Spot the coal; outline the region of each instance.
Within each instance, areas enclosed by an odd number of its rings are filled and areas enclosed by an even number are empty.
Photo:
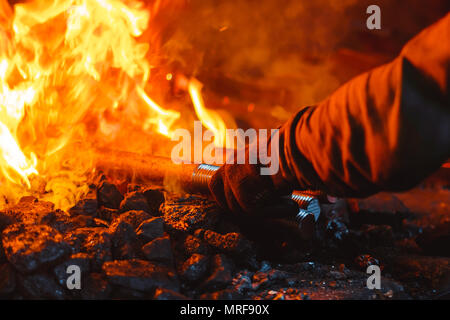
[[[203,282],[202,286],[205,288],[210,290],[215,289],[222,289],[231,283],[232,279],[233,266],[232,262],[229,258],[222,254],[216,254],[212,259],[212,272],[207,279]]]
[[[111,283],[135,290],[147,292],[152,291],[158,287],[178,291],[179,289],[179,283],[175,272],[171,268],[153,263],[145,260],[133,259],[134,260],[113,261],[105,263],[102,268],[108,279]]]
[[[95,222],[93,217],[89,216],[81,215],[79,215],[72,218],[72,224],[74,227],[75,228],[88,228],[93,227],[95,226]]]
[[[185,238],[184,243],[184,248],[186,255],[191,256],[189,255],[195,254],[199,254],[206,255],[210,252],[209,251],[207,244],[202,240],[192,235],[189,235]]]
[[[138,228],[141,223],[151,218],[151,217],[148,213],[141,210],[133,210],[124,213],[112,221],[111,226],[111,230],[113,233],[116,229],[121,227],[121,224],[125,224],[131,226],[134,230]]]
[[[150,214],[154,215],[158,215],[158,211],[155,211],[151,210],[146,198],[143,193],[137,191],[135,192],[131,192],[126,194],[125,197],[120,204],[120,211],[123,212],[134,210],[140,211],[144,211]]]
[[[98,218],[94,218],[93,221],[94,222],[93,225],[94,227],[109,228],[109,223],[106,221]]]
[[[218,250],[233,254],[243,254],[251,250],[251,245],[249,241],[244,238],[241,234],[237,233],[230,233],[223,235],[220,234],[211,230],[206,230],[203,235],[203,238],[205,241],[207,243]]]
[[[406,210],[396,197],[379,196],[374,200],[358,200],[357,211],[353,206],[350,216],[346,200],[322,206],[322,214],[317,224],[315,237],[310,242],[287,234],[281,226],[293,223],[273,224],[274,219],[265,221],[249,217],[238,220],[228,217],[205,197],[168,193],[160,187],[128,184],[127,180],[118,187],[103,180],[94,198],[90,193],[67,212],[55,209],[52,203],[25,196],[17,203],[0,210],[0,228],[2,235],[0,246],[0,298],[15,299],[220,299],[272,299],[276,300],[441,298],[450,292],[448,258],[437,255],[447,255],[448,219],[439,200],[430,214],[420,211],[409,203]],[[367,275],[366,270],[369,265],[379,265],[382,270],[382,290],[372,291],[366,288]],[[81,268],[81,290],[68,290],[67,285],[67,267],[74,264]],[[415,202],[428,201],[427,197]],[[127,210],[137,207],[144,210]]]
[[[61,233],[66,233],[67,231],[72,230],[75,226],[75,225],[69,214],[61,210],[56,210],[50,212],[42,217],[39,222],[41,224],[45,224],[55,229]]]
[[[336,245],[340,245],[347,237],[349,233],[349,230],[345,222],[341,221],[343,220],[339,218],[333,218],[328,221],[326,228],[326,233],[328,237],[329,240],[331,240],[332,244]]]
[[[7,207],[0,212],[0,228],[3,224],[3,228],[9,225],[14,223],[31,224],[39,224],[48,215],[54,212],[54,204],[50,202],[44,201],[40,201],[32,196],[28,196],[20,199],[18,203],[14,205]]]
[[[105,261],[109,261],[112,260],[112,238],[110,233],[108,229],[104,228],[92,228],[88,233],[87,237],[82,246],[82,252],[88,253],[91,259],[91,265],[93,270],[99,270]]]
[[[119,299],[120,300],[146,300],[151,298],[151,293],[128,288],[119,286],[114,286],[113,291],[111,298],[115,300]]]
[[[163,236],[164,232],[164,221],[162,218],[158,217],[154,217],[144,221],[139,225],[136,231],[138,239],[142,241],[143,242],[147,242]]]
[[[87,199],[82,199],[77,202],[75,206],[69,209],[69,213],[72,215],[84,215],[95,216],[97,212],[98,206],[98,202],[96,198],[85,198]]]
[[[24,273],[31,272],[36,270],[41,267],[50,265],[60,260],[69,254],[70,249],[67,243],[63,240],[63,236],[56,230],[46,225],[29,225],[15,224],[6,228],[2,234],[2,239],[3,245],[7,259],[15,268]]]
[[[365,271],[370,266],[375,265],[380,267],[380,269],[382,269],[382,265],[379,260],[369,254],[362,254],[355,258],[355,264],[359,267],[361,271]]]
[[[154,300],[187,300],[190,299],[186,296],[178,292],[168,289],[161,288],[157,288],[153,297]]]
[[[252,290],[257,290],[262,287],[267,286],[268,286],[269,282],[269,278],[267,273],[259,271],[254,274],[252,278]]]
[[[109,229],[112,236],[113,242],[115,246],[119,246],[131,241],[135,241],[136,237],[136,230],[142,222],[151,218],[149,214],[141,210],[137,211],[132,210],[134,211],[129,211],[122,214],[112,221]]]
[[[68,294],[56,281],[51,275],[47,274],[35,274],[26,276],[19,277],[19,282],[20,288],[23,293],[25,297],[32,299],[44,299],[63,300],[67,298]]]
[[[115,209],[119,209],[121,203],[124,198],[115,185],[110,183],[106,181],[103,181],[100,185],[97,191],[97,194],[98,206],[103,206],[107,208]]]
[[[429,290],[433,290],[437,293],[450,291],[450,258],[446,257],[435,257],[412,255],[408,256],[402,255],[395,258],[393,262],[393,272],[401,281],[412,281],[418,287],[425,288]]]
[[[15,272],[11,265],[7,263],[5,263],[0,265],[0,298],[12,293],[13,293],[16,287],[16,279]]]
[[[394,235],[392,227],[388,225],[365,225],[361,228],[363,233],[367,239],[368,245],[372,247],[381,246],[392,246],[394,242]]]
[[[406,253],[415,255],[419,254],[423,252],[421,248],[419,247],[414,238],[405,238],[407,239],[402,239],[395,242],[395,246],[403,253],[405,254]]]
[[[182,265],[179,273],[182,278],[188,282],[192,283],[197,282],[203,279],[208,271],[209,267],[209,259],[206,255],[194,254],[185,261]]]
[[[252,281],[252,280],[254,273],[249,271],[250,270],[242,270],[236,274],[232,281],[232,284],[235,291],[240,293],[243,294],[251,290],[253,290]]]
[[[142,251],[147,260],[161,262],[166,263],[170,265],[173,264],[173,256],[170,238],[167,234],[166,236],[157,238],[149,242],[142,247]]]
[[[140,258],[142,257],[141,251],[138,243],[136,243],[128,242],[118,247],[114,247],[113,250],[113,258],[116,260],[122,260]]]
[[[105,261],[109,261],[112,260],[112,237],[109,231],[109,229],[97,227],[90,228],[80,228],[68,233],[65,237],[65,241],[70,244],[73,253],[83,252],[88,254],[91,260],[91,267],[95,270],[99,270]]]
[[[88,300],[103,300],[109,298],[113,289],[112,285],[108,282],[103,274],[99,273],[91,273],[84,277],[83,276],[82,288],[80,291],[81,299]]]
[[[201,197],[194,196],[190,196],[185,198],[167,199],[162,208],[163,217],[166,225],[170,230],[188,232],[200,228],[208,229],[213,227],[219,219],[220,211],[213,202]]]
[[[16,222],[17,222],[17,218],[7,212],[1,212],[0,210],[0,231],[1,231],[8,226]]]
[[[101,219],[108,222],[109,223],[120,215],[119,210],[117,209],[112,209],[105,207],[101,206],[97,211],[97,217]]]
[[[6,258],[2,243],[0,240],[0,263],[2,263],[6,261]]]
[[[205,293],[200,296],[200,299],[205,300],[235,300],[242,299],[242,295],[235,291],[231,289],[224,289],[215,292],[209,293]]]
[[[127,183],[126,188],[126,193],[134,192],[137,191],[141,191],[143,190],[143,186],[139,184],[131,183]]]
[[[64,241],[69,244],[70,248],[72,254],[76,253],[80,253],[82,248],[82,245],[87,237],[87,232],[84,231],[84,228],[80,228],[69,232],[64,235]]]
[[[90,256],[86,253],[76,253],[78,254],[73,254],[65,261],[54,268],[54,274],[58,283],[62,286],[66,286],[67,282],[67,279],[71,274],[67,272],[70,265],[71,266],[76,266],[80,268],[82,278],[84,276],[90,273]]]
[[[431,227],[424,230],[422,234],[417,237],[417,244],[429,255],[445,256],[450,257],[450,246],[448,245],[450,242],[450,218],[446,221],[444,221],[436,226]]]
[[[203,228],[199,228],[195,230],[193,234],[194,236],[195,237],[199,239],[203,239],[204,235],[207,230]]]
[[[344,272],[338,271],[330,271],[330,276],[335,279],[338,280],[342,280],[347,278],[347,276]]]
[[[160,209],[161,205],[163,204],[165,200],[165,196],[164,191],[162,188],[158,187],[148,187],[150,188],[146,188],[143,192],[143,196],[144,195],[150,208],[150,212],[154,215],[159,215],[161,214]]]

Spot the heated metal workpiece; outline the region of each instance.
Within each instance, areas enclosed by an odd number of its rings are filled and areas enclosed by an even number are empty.
[[[169,158],[138,154],[127,152],[104,149],[98,149],[96,157],[96,165],[97,169],[111,176],[128,177],[126,178],[145,183],[152,183],[163,186],[165,178],[169,178],[177,181],[176,185],[180,186],[182,190],[190,193],[209,194],[208,183],[212,176],[219,168],[218,166],[206,164],[176,164]],[[319,199],[326,202],[326,196],[322,193],[318,191],[307,190],[305,191],[294,191],[290,198],[299,205],[299,209],[296,219],[298,221],[301,234],[307,235],[311,234],[310,230],[314,230],[314,226],[320,214]]]
[[[304,210],[314,216],[314,220],[317,221],[320,215],[321,210],[320,207],[318,199],[313,195],[309,194],[307,190],[306,192],[301,191],[294,191],[291,196],[291,199],[295,201],[299,206],[299,208]]]
[[[296,220],[299,224],[299,228],[303,237],[307,239],[311,238],[314,232],[315,224],[319,218],[321,210],[318,199],[313,196],[306,193],[302,193],[301,191],[294,191],[291,196],[291,199],[295,201],[299,206],[299,211],[296,216]]]
[[[206,164],[200,164],[193,170],[192,175],[192,188],[197,191],[203,193],[209,193],[208,184],[213,175],[219,168],[219,166],[212,165]]]
[[[295,191],[291,194],[290,198],[298,204],[299,210],[295,218],[299,225],[299,229],[303,237],[308,238],[312,237],[315,224],[319,217],[321,211],[318,199],[315,196],[315,191]],[[206,164],[200,164],[193,170],[192,177],[192,187],[195,191],[203,193],[209,193],[208,184],[212,176],[220,168],[217,166]]]

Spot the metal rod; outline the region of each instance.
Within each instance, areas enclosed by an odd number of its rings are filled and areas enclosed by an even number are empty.
[[[209,195],[208,183],[213,175],[219,168],[218,166],[206,164],[175,164],[171,159],[163,157],[159,157],[151,155],[105,149],[98,149],[96,157],[96,161],[97,169],[109,174],[116,176],[118,175],[138,182],[164,184],[164,179],[168,177],[175,180],[182,189],[191,193],[197,193]],[[307,190],[308,191],[295,191],[291,194],[290,198],[296,202],[300,208],[296,218],[299,224],[299,228],[302,233],[310,233],[319,217],[321,212],[318,197],[322,196],[320,192]]]
[[[299,228],[302,232],[311,236],[313,231],[315,222],[319,219],[320,213],[321,211],[318,199],[312,195],[312,191],[307,191],[304,193],[301,191],[295,191],[291,194],[290,198],[297,203],[299,207],[299,211],[297,214],[296,219],[299,224]],[[192,171],[192,188],[201,192],[202,193],[209,192],[208,186],[209,182],[213,175],[220,167],[207,164],[200,164]]]

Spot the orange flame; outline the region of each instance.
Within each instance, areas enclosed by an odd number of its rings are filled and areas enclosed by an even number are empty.
[[[220,147],[226,147],[226,130],[227,128],[225,123],[218,113],[212,110],[206,108],[202,97],[201,92],[203,86],[201,82],[194,78],[189,81],[188,87],[189,93],[191,97],[195,110],[198,117],[202,122],[205,127],[210,130],[214,133],[214,142],[215,146]]]
[[[52,201],[60,208],[65,209],[70,206],[87,191],[87,177],[94,169],[90,152],[99,141],[106,141],[110,136],[124,134],[128,123],[139,124],[139,130],[157,132],[166,137],[171,137],[176,121],[181,117],[179,112],[161,107],[146,92],[152,67],[148,56],[150,45],[139,40],[148,26],[150,20],[161,5],[154,5],[148,10],[141,1],[132,0],[37,0],[15,5],[12,11],[6,0],[0,0],[0,186],[0,199],[16,200],[20,196],[31,193]],[[218,114],[205,108],[201,95],[201,83],[191,80],[189,87],[196,113],[205,126],[216,134],[216,143],[223,146],[225,125]]]
[[[37,174],[36,165],[36,159],[33,153],[31,159],[27,159],[20,149],[20,148],[6,126],[0,122],[0,169],[4,176],[11,182],[15,182],[19,179],[23,180],[29,189],[31,186],[28,177],[32,174]],[[19,178],[14,178],[14,174],[18,174]]]
[[[158,118],[148,118],[144,124],[144,129],[147,129],[153,124],[157,125],[158,128],[158,132],[168,137],[172,137],[172,132],[169,130],[172,126],[175,121],[180,117],[180,113],[172,110],[166,110],[162,108],[149,97],[142,88],[138,86],[136,89],[138,94],[146,103],[150,108],[158,114]]]

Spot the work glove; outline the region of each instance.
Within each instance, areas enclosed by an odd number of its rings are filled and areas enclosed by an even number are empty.
[[[294,217],[298,212],[298,204],[289,198],[294,188],[294,185],[288,182],[279,169],[274,175],[261,175],[261,169],[265,166],[258,161],[256,164],[249,164],[249,150],[257,150],[246,145],[245,152],[245,160],[244,164],[225,164],[218,169],[212,177],[208,185],[210,191],[213,197],[220,207],[235,214],[247,213],[246,214],[271,217]],[[269,149],[268,154],[272,154],[270,148],[281,148],[278,144],[272,145],[269,140],[267,147]],[[332,203],[336,202],[336,198],[330,196],[326,196],[327,201]],[[234,159],[237,159],[237,152],[234,152]],[[280,136],[284,134],[282,128]],[[283,151],[279,150],[278,154]]]
[[[264,176],[260,174],[260,166],[253,164],[225,164],[218,169],[210,181],[209,188],[214,198],[220,207],[235,213],[259,214],[264,215],[269,214],[271,210],[295,210],[295,203],[288,199],[283,199],[281,195],[275,188],[270,176]]]
[[[250,215],[267,216],[294,216],[298,211],[298,205],[288,197],[292,190],[288,188],[280,188],[276,186],[273,175],[262,175],[261,170],[264,166],[258,160],[257,164],[249,164],[249,150],[255,150],[246,145],[245,152],[245,164],[224,164],[216,171],[209,182],[208,186],[213,197],[221,208],[236,214],[246,213]],[[234,154],[234,159],[237,160],[237,150]]]

